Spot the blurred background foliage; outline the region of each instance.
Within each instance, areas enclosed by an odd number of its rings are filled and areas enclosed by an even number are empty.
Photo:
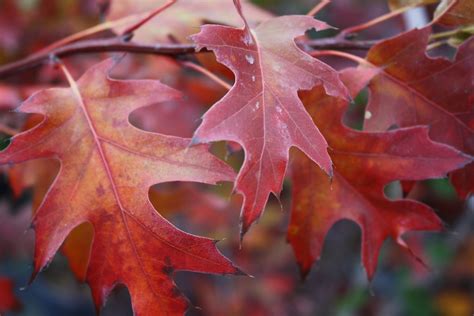
[[[377,273],[372,282],[368,282],[360,262],[360,229],[353,223],[344,220],[334,226],[326,239],[322,257],[306,280],[302,282],[291,250],[285,239],[290,199],[289,190],[292,183],[286,183],[282,198],[282,210],[276,199],[272,198],[263,217],[244,239],[243,248],[239,248],[238,220],[240,204],[239,197],[230,197],[231,185],[223,185],[213,188],[209,186],[173,183],[157,186],[150,191],[150,197],[161,214],[186,231],[223,240],[218,245],[222,252],[256,278],[211,276],[180,272],[175,276],[178,285],[193,305],[187,315],[405,315],[415,316],[430,315],[465,316],[474,314],[474,200],[460,201],[446,178],[415,183],[397,183],[386,194],[402,194],[424,202],[433,207],[446,224],[446,231],[438,234],[418,233],[407,236],[418,244],[418,252],[428,264],[428,269],[408,256],[392,242],[385,242]],[[0,170],[0,274],[15,280],[17,296],[22,304],[21,308],[6,315],[95,315],[88,287],[76,281],[65,258],[59,253],[49,267],[29,286],[28,282],[33,254],[34,235],[29,226],[31,211],[41,198],[35,190],[19,191],[11,184],[12,172],[9,166]],[[96,0],[0,0],[0,65],[24,57],[59,39],[102,22]],[[175,63],[162,57],[128,56],[116,71],[118,76],[129,74],[138,77],[155,77],[186,92],[187,104],[165,104],[159,110],[148,108],[139,111],[131,117],[134,124],[148,130],[190,137],[202,112],[226,92],[211,81],[180,69]],[[28,118],[9,111],[40,87],[61,84],[63,79],[53,67],[42,67],[0,80],[0,123],[19,131]],[[389,11],[385,0],[335,0],[317,17],[340,29],[366,21]],[[276,14],[305,14],[316,4],[314,0],[255,0],[254,3]],[[406,29],[406,17],[401,16],[363,32],[360,38],[375,39],[389,37]],[[132,315],[128,293],[124,287],[114,291],[103,311],[103,315]],[[346,124],[357,129],[361,128],[361,117],[367,100],[367,93],[362,93],[355,100],[346,116]],[[78,56],[68,58],[67,62],[77,77],[90,65],[107,55],[97,54],[86,57]],[[213,149],[237,168],[242,160],[242,153],[218,142]],[[349,66],[345,61],[329,59],[330,64],[337,68]],[[8,143],[8,135],[0,132],[3,149]],[[33,167],[44,171],[51,167],[40,163]],[[19,171],[32,170],[20,165]]]

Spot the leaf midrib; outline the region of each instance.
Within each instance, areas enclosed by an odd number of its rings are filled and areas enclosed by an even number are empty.
[[[118,191],[109,166],[107,158],[100,142],[100,138],[97,133],[95,125],[86,106],[76,82],[74,80],[67,72],[66,74],[72,91],[75,98],[85,117],[98,151],[100,157],[113,191],[114,197],[119,207],[121,218],[127,234],[127,238],[132,247],[140,269],[144,275],[148,286],[154,294],[155,296],[160,297],[164,296],[156,292],[155,289],[150,282],[150,277],[143,267],[143,263],[135,244],[133,241],[124,212],[125,209],[120,199]]]

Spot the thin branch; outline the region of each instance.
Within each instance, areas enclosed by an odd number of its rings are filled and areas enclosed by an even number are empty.
[[[231,90],[231,85],[226,82],[213,73],[199,65],[192,62],[186,61],[184,62],[179,63],[184,66],[194,70],[204,75],[212,80],[227,90]]]
[[[168,0],[165,4],[159,7],[151,12],[143,19],[134,25],[126,29],[123,33],[124,35],[133,33],[136,30],[152,19],[157,15],[165,10],[171,6],[177,1],[175,0]]]
[[[50,52],[55,49],[77,41],[84,38],[98,33],[104,31],[129,24],[133,21],[140,18],[144,14],[134,14],[123,18],[111,21],[109,21],[96,25],[92,27],[73,34],[57,41],[40,50],[37,54],[45,53]],[[129,34],[133,32],[137,29],[142,26],[155,16],[163,11],[176,2],[176,0],[169,0],[165,5],[161,6],[147,15],[136,23],[124,31],[123,34]]]
[[[426,50],[428,51],[436,48],[449,43],[449,41],[447,40],[441,40],[439,41],[430,43],[427,47]]]
[[[193,53],[195,52],[195,45],[189,44],[174,44],[152,45],[143,45],[130,42],[125,42],[119,38],[112,39],[86,40],[60,47],[51,51],[40,54],[36,54],[21,60],[0,67],[0,77],[3,78],[17,72],[32,68],[50,62],[53,57],[63,57],[80,54],[107,52],[128,52],[140,54],[151,54],[176,56]]]
[[[19,131],[8,126],[0,123],[0,133],[2,133],[9,136],[13,136],[19,133]]]
[[[379,42],[379,40],[352,40],[341,38],[334,37],[334,38],[309,39],[298,44],[303,45],[311,49],[326,49],[349,50],[369,50],[373,46]]]
[[[364,65],[373,67],[373,65],[365,59],[355,55],[344,52],[333,50],[323,50],[319,51],[311,52],[310,54],[315,57],[322,56],[336,56],[351,60],[359,64],[363,64]]]
[[[469,33],[469,27],[465,27],[465,28],[462,27],[452,30],[436,33],[431,35],[429,39],[431,41],[435,41],[441,39],[453,37],[458,35],[462,35],[464,32]]]
[[[137,18],[137,15],[131,15],[124,18],[112,21],[108,21],[94,26],[90,28],[84,30],[61,39],[53,43],[42,49],[35,54],[40,54],[53,51],[53,50],[84,38],[113,28],[123,26],[131,23],[131,21]]]
[[[397,16],[407,11],[416,7],[416,5],[411,5],[413,6],[409,6],[398,8],[400,9],[395,10],[383,15],[364,23],[347,28],[341,31],[340,35],[344,36],[364,30],[377,24]]]
[[[46,51],[34,54],[26,58],[6,65],[0,66],[0,78],[4,78],[15,73],[42,65],[51,61],[52,57],[63,57],[80,54],[107,52],[127,52],[141,54],[149,54],[177,56],[197,53],[195,44],[169,44],[147,45],[124,41],[120,36],[116,38],[108,39],[85,40],[69,44]],[[340,38],[326,38],[324,39],[304,40],[298,41],[298,45],[306,50],[323,49],[334,49],[349,50],[353,49],[362,50],[367,50],[377,42],[375,41],[359,41]]]
[[[319,12],[332,1],[330,0],[323,0],[319,3],[312,9],[306,14],[309,16],[313,16],[317,14]]]

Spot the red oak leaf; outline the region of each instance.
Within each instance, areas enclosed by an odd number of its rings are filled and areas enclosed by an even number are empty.
[[[474,39],[470,39],[459,48],[455,60],[451,61],[444,58],[432,58],[426,55],[425,49],[430,35],[430,28],[425,28],[420,30],[414,30],[375,45],[368,53],[367,60],[382,70],[369,84],[370,96],[367,110],[371,113],[366,116],[365,129],[371,131],[381,131],[386,130],[394,126],[403,127],[418,125],[430,125],[430,137],[435,141],[448,144],[470,155],[474,155]],[[461,197],[465,197],[474,190],[474,164],[470,164],[463,169],[452,173],[452,181]]]
[[[264,208],[270,193],[279,195],[288,162],[289,148],[295,146],[302,150],[316,163],[328,173],[332,173],[331,161],[327,152],[327,144],[308,114],[298,97],[298,90],[307,90],[318,84],[323,84],[327,93],[336,96],[345,96],[347,92],[335,71],[327,65],[307,55],[296,46],[294,39],[312,27],[319,30],[329,28],[326,24],[307,16],[284,16],[265,21],[255,29],[250,29],[241,11],[240,3],[236,0],[236,7],[246,25],[243,29],[213,25],[204,25],[200,33],[191,37],[200,48],[205,47],[214,51],[219,62],[224,64],[234,72],[236,80],[232,89],[203,116],[203,122],[195,133],[193,142],[206,142],[222,140],[234,141],[242,145],[245,151],[245,159],[234,189],[244,197],[241,219],[242,224],[241,233],[245,233],[253,222],[258,219]]]
[[[146,75],[142,71],[141,75],[146,76],[156,75],[158,71],[175,72],[176,81],[172,83],[174,87],[179,86],[179,90],[186,93],[186,100],[180,99],[144,107],[134,111],[130,117],[130,122],[141,129],[158,133],[184,137],[191,137],[194,131],[203,106],[194,100],[195,93],[190,88],[191,83],[196,86],[196,93],[201,93],[204,98],[215,98],[214,93],[204,82],[193,80],[183,75],[174,68],[169,69],[169,65],[176,66],[162,57],[147,61]],[[165,217],[170,213],[179,211],[184,213],[187,219],[191,220],[194,224],[206,225],[211,230],[216,228],[216,220],[209,221],[209,215],[218,210],[223,212],[225,208],[229,208],[228,203],[214,195],[205,193],[188,183],[180,182],[174,184],[172,190],[162,193],[152,187],[150,191],[150,200],[153,205]],[[28,188],[33,188],[33,212],[38,208],[57,173],[59,165],[56,161],[49,159],[38,159],[15,165],[9,168],[8,173],[9,182],[14,194],[18,197]],[[64,242],[61,251],[67,258],[72,271],[79,280],[84,280],[86,276],[90,249],[93,237],[93,229],[88,225],[81,225],[72,231]],[[21,131],[30,129],[42,121],[43,117],[39,115],[33,115],[28,118]],[[123,63],[119,73],[114,68],[115,74],[129,73],[135,69],[123,69]],[[27,223],[20,231],[21,235],[28,225]],[[28,222],[29,213],[25,211],[26,218]],[[0,249],[2,243],[0,237]],[[8,226],[8,222],[4,225]]]
[[[233,180],[233,173],[228,166],[210,154],[205,146],[186,148],[190,140],[146,132],[133,127],[128,120],[129,114],[137,108],[177,98],[179,93],[157,81],[149,80],[112,81],[107,75],[114,62],[108,60],[89,69],[77,83],[67,73],[71,88],[55,88],[38,92],[21,105],[20,112],[44,114],[44,120],[34,128],[13,137],[10,145],[0,155],[0,163],[17,163],[38,158],[54,158],[60,161],[60,171],[35,215],[33,222],[36,233],[35,259],[33,277],[48,264],[70,232],[80,224],[89,222],[95,230],[86,278],[91,288],[96,307],[100,308],[113,288],[120,282],[128,287],[136,315],[182,314],[186,308],[186,301],[178,292],[171,277],[174,270],[185,270],[208,273],[239,273],[238,269],[219,253],[213,240],[188,234],[176,228],[155,211],[148,198],[148,190],[153,184],[172,181],[192,181],[208,183]]]
[[[13,283],[10,279],[3,277],[0,276],[0,313],[8,312],[17,308],[21,305],[20,304],[14,295],[13,288]]]
[[[362,232],[362,260],[369,278],[373,276],[376,268],[379,251],[385,239],[391,237],[404,248],[409,249],[402,237],[405,232],[421,230],[440,230],[443,224],[429,207],[421,203],[405,199],[397,200],[389,200],[384,194],[384,187],[391,182],[398,180],[417,180],[440,177],[452,170],[461,167],[472,160],[452,147],[430,141],[427,127],[415,127],[380,133],[370,133],[353,130],[343,125],[341,120],[347,105],[347,101],[324,95],[323,90],[318,88],[303,96],[304,103],[329,143],[331,157],[334,164],[334,176],[332,181],[316,166],[301,153],[297,153],[292,163],[293,199],[291,219],[288,231],[288,238],[293,248],[303,275],[308,273],[314,261],[319,259],[324,239],[330,228],[339,220],[350,219],[360,225]],[[357,83],[350,90],[357,93],[371,74],[366,68],[363,72],[350,69],[341,74],[347,85]]]

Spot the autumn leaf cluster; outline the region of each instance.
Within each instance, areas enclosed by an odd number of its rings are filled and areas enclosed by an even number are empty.
[[[313,48],[307,30],[323,31],[332,27],[310,15],[274,16],[246,2],[208,0],[148,1],[112,0],[108,3],[107,20],[102,27],[112,29],[115,35],[108,43],[69,37],[44,49],[50,63],[62,73],[69,86],[40,87],[14,111],[32,114],[21,132],[11,137],[9,144],[0,154],[0,163],[9,167],[7,172],[12,189],[19,194],[29,186],[35,189],[32,223],[36,235],[33,278],[50,263],[57,252],[62,251],[78,279],[88,282],[98,311],[104,305],[112,290],[120,283],[128,287],[135,315],[183,314],[189,305],[173,281],[174,270],[218,274],[244,275],[253,273],[235,265],[217,249],[216,240],[187,233],[167,221],[154,206],[166,197],[149,190],[153,185],[170,182],[233,183],[233,193],[242,197],[240,239],[262,215],[270,195],[280,196],[286,178],[291,186],[291,208],[287,236],[303,277],[320,257],[326,234],[337,221],[348,219],[358,224],[362,232],[362,261],[369,279],[375,275],[380,248],[389,237],[414,257],[418,256],[402,236],[409,231],[441,231],[444,224],[429,206],[405,196],[389,197],[384,190],[389,183],[408,184],[418,181],[448,176],[461,198],[468,198],[474,189],[474,44],[468,26],[474,22],[473,3],[465,0],[442,1],[430,25],[373,43],[364,58],[346,52]],[[162,72],[178,78],[173,88],[157,80],[137,79],[121,74],[117,80],[111,73],[126,61],[120,53],[91,66],[81,75],[74,73],[60,54],[78,54],[88,51],[134,51],[145,47],[152,53],[170,55],[175,67],[160,66]],[[192,101],[180,92],[190,81],[179,67],[190,67],[206,74],[228,89],[206,112],[197,127],[182,114],[192,110]],[[158,117],[142,116],[142,123],[151,120],[166,129],[178,131],[179,136],[147,131],[133,124],[133,115],[139,108],[162,107],[171,102],[178,104],[180,111]],[[442,26],[453,28],[451,42],[455,50],[454,57],[431,56],[429,50],[438,35],[432,29]],[[348,108],[366,88],[369,95],[361,131],[347,125]],[[231,153],[243,152],[243,164],[231,166],[210,150],[211,144],[225,140]],[[324,54],[353,60],[359,65],[336,70],[324,61]],[[394,12],[424,2],[388,1]],[[1,294],[0,312],[18,304],[14,298]],[[334,40],[348,44],[357,28],[340,32]],[[0,279],[0,293],[9,291],[11,284]],[[195,190],[184,189],[183,195],[196,196]],[[202,26],[197,35],[194,25],[214,22]],[[200,209],[189,200],[185,207]],[[29,57],[33,59],[42,57],[42,51]],[[205,93],[217,95],[209,88]]]

